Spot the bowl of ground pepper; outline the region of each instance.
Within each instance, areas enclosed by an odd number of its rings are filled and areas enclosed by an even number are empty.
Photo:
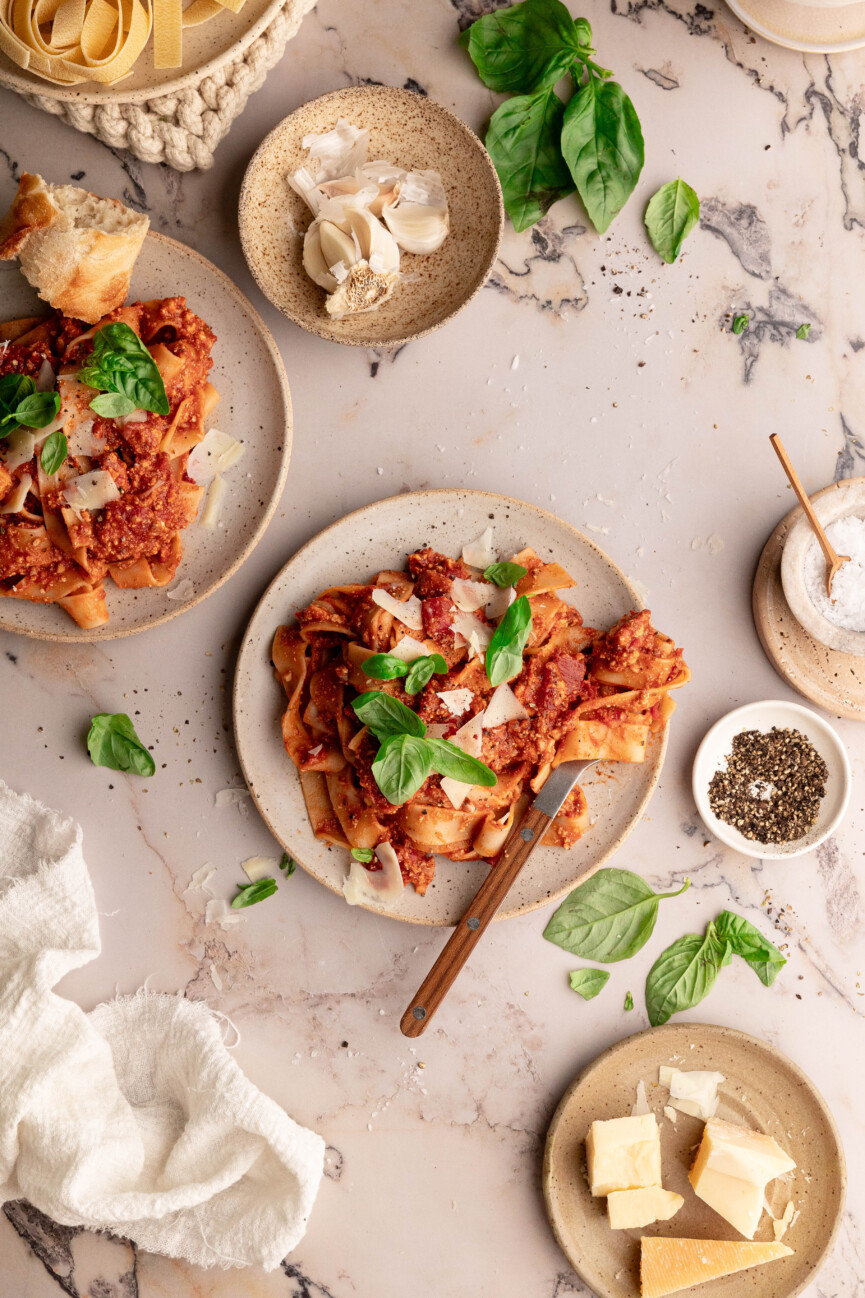
[[[846,750],[832,726],[812,710],[799,704],[776,699],[747,704],[725,715],[708,731],[696,754],[693,771],[693,791],[699,813],[709,831],[728,846],[757,859],[795,858],[811,851],[833,833],[845,815],[850,795],[851,773]]]

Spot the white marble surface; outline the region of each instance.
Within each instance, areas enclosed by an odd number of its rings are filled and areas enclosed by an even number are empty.
[[[829,1100],[846,1141],[851,1185],[841,1241],[808,1298],[852,1298],[865,1292],[865,1144],[860,1111],[865,1052],[863,965],[863,730],[841,721],[856,779],[848,824],[823,850],[787,864],[762,866],[722,849],[697,826],[687,778],[694,748],[709,723],[732,705],[762,697],[795,697],[763,658],[750,617],[750,580],[764,538],[792,502],[766,438],[781,429],[810,489],[865,471],[862,291],[865,256],[865,173],[857,152],[863,101],[862,58],[791,54],[750,37],[722,4],[616,0],[587,6],[601,59],[624,81],[643,117],[648,159],[635,199],[604,238],[586,230],[576,200],[565,200],[533,234],[507,235],[493,284],[448,328],[392,357],[332,346],[295,330],[261,299],[241,258],[234,215],[243,168],[263,134],[306,98],[362,78],[421,86],[480,128],[493,102],[454,43],[459,15],[479,11],[479,0],[323,0],[219,150],[213,172],[185,176],[135,163],[0,92],[0,201],[4,206],[23,167],[119,196],[150,214],[153,226],[193,245],[232,274],[271,324],[289,370],[296,416],[294,457],[283,504],[255,555],[221,591],[176,623],[106,647],[61,647],[5,636],[0,661],[5,736],[0,776],[81,819],[102,917],[103,956],[60,986],[85,1006],[142,984],[204,998],[239,1026],[237,1057],[252,1078],[332,1145],[330,1164],[305,1240],[278,1274],[197,1272],[115,1242],[53,1228],[15,1206],[0,1221],[0,1291],[11,1298],[265,1298],[399,1298],[420,1292],[442,1298],[554,1298],[585,1293],[553,1241],[539,1194],[544,1130],[565,1084],[604,1046],[644,1027],[643,976],[662,945],[730,904],[790,944],[791,963],[770,993],[740,963],[690,1017],[738,1026],[772,1041],[805,1068]],[[230,728],[230,685],[238,640],[263,586],[302,541],[348,510],[404,489],[467,484],[520,495],[586,527],[646,589],[658,623],[684,644],[695,677],[674,719],[668,761],[650,812],[616,860],[662,886],[689,872],[692,891],[663,908],[657,937],[631,964],[615,966],[607,992],[587,1005],[567,989],[571,957],[542,941],[543,913],[493,929],[426,1037],[412,1048],[399,1036],[397,1018],[444,936],[352,911],[301,873],[230,933],[204,927],[201,898],[181,895],[192,871],[209,859],[230,896],[242,858],[275,846],[253,811],[213,809],[216,790],[241,781]],[[92,768],[81,740],[92,712],[124,708],[156,747],[157,777],[147,782]],[[652,256],[639,220],[647,196],[678,173],[703,196],[703,221],[676,267]],[[739,341],[723,330],[730,310],[751,310],[752,329]],[[814,322],[808,343],[791,340],[803,319]],[[629,1016],[620,1007],[630,987],[638,1006]]]

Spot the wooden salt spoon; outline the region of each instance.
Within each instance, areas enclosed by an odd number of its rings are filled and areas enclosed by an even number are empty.
[[[827,565],[826,578],[827,595],[830,600],[834,577],[844,562],[849,562],[851,556],[839,555],[831,545],[784,447],[779,435],[771,434],[770,441],[786,473],[792,487],[807,517],[825,557]]]

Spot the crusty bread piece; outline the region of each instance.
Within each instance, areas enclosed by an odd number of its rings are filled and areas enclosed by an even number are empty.
[[[0,260],[19,256],[22,272],[41,298],[67,315],[92,324],[124,302],[128,292],[132,269],[149,227],[149,219],[133,211],[115,199],[104,199],[75,186],[46,184],[41,177],[23,173],[15,200],[0,224]]]

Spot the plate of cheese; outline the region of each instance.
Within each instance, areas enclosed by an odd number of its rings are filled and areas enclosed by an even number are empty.
[[[832,1247],[843,1212],[846,1178],[843,1151],[833,1117],[817,1089],[795,1064],[763,1041],[734,1029],[702,1024],[675,1024],[633,1035],[604,1052],[572,1083],[559,1104],[547,1135],[543,1174],[546,1206],[557,1240],[579,1276],[598,1298],[658,1298],[685,1293],[705,1298],[792,1298],[810,1284]]]

